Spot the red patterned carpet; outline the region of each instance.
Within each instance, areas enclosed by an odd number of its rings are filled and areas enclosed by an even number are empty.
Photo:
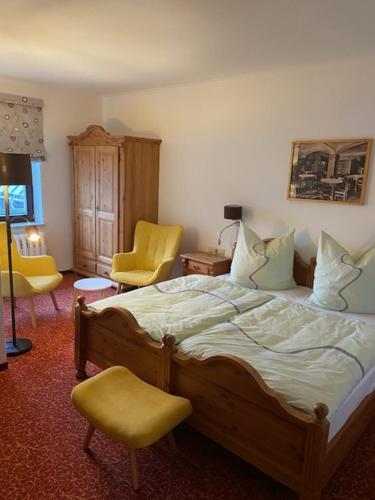
[[[98,434],[92,440],[92,455],[87,455],[80,447],[87,426],[70,405],[70,392],[75,383],[73,360],[73,326],[70,315],[73,275],[67,275],[57,292],[57,298],[62,311],[55,312],[48,296],[36,298],[38,327],[35,332],[30,327],[26,304],[21,300],[17,301],[18,334],[33,340],[33,350],[28,354],[10,360],[9,369],[0,373],[0,499],[24,500],[70,499],[74,500],[177,499],[207,499],[296,500],[296,495],[225,450],[185,425],[177,429],[176,436],[180,451],[178,455],[171,455],[167,443],[161,442],[138,453],[142,487],[137,494],[131,490],[129,465],[123,448]],[[323,493],[322,500],[335,499],[356,500],[375,499],[375,421],[347,458]],[[9,331],[9,312],[6,305],[5,321]],[[97,297],[93,294],[87,298],[92,301]]]

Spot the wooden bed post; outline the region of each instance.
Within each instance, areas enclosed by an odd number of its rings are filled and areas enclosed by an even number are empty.
[[[299,500],[320,500],[321,496],[321,492],[323,485],[323,476],[322,476],[324,465],[327,455],[327,449],[329,426],[327,418],[329,411],[328,407],[323,403],[317,403],[314,407],[314,421],[308,431],[305,447],[302,489],[300,493]]]
[[[175,337],[171,335],[167,334],[163,338],[160,357],[159,358],[159,362],[157,379],[157,383],[158,387],[164,391],[169,393],[171,389],[170,385],[171,371],[171,357],[175,349]]]
[[[85,296],[79,296],[77,300],[78,304],[75,309],[75,356],[76,378],[79,380],[83,380],[89,377],[88,376],[86,370],[86,360],[87,362],[85,342],[83,329],[81,327],[81,322],[85,320],[81,314],[81,311],[86,311],[88,308],[85,302]]]

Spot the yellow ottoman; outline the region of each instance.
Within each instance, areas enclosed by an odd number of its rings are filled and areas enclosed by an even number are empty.
[[[138,476],[135,449],[146,447],[157,441],[167,434],[172,446],[174,445],[172,430],[192,413],[192,409],[190,401],[182,397],[171,395],[141,380],[126,368],[119,366],[114,366],[83,382],[74,388],[71,395],[73,404],[79,413],[90,423],[84,443],[84,450],[88,449],[90,440],[96,428],[116,441],[122,443],[127,447],[131,464],[133,485],[134,489],[138,489]]]

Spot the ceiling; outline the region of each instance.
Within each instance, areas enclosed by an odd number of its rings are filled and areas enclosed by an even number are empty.
[[[164,86],[257,71],[279,67],[375,54],[375,0],[99,0],[1,0],[0,63],[0,75],[42,82],[64,84],[104,93]]]

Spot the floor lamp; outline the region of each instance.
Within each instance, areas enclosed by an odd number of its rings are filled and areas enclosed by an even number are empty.
[[[6,341],[6,351],[8,356],[16,356],[31,351],[32,345],[30,339],[16,338],[15,304],[14,297],[12,258],[11,243],[12,243],[11,224],[11,220],[9,204],[9,186],[14,185],[32,185],[32,175],[30,155],[24,154],[0,153],[0,184],[4,189],[5,214],[7,237],[8,266],[9,272],[9,284],[10,292],[11,314],[12,339]]]

